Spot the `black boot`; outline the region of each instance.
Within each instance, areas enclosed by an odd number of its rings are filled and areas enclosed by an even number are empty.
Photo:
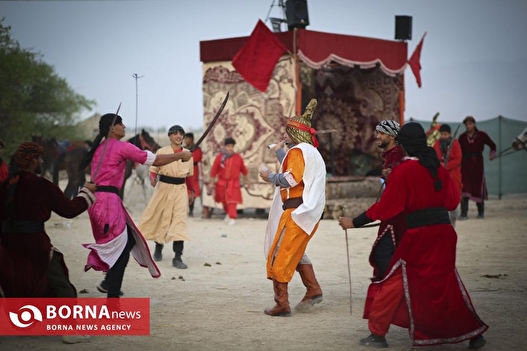
[[[155,245],[155,251],[153,257],[155,262],[156,261],[161,261],[162,259],[162,252],[164,245],[156,242]]]
[[[374,335],[376,334],[369,334],[371,335],[367,337],[360,340],[360,344],[364,346],[369,346],[375,348],[387,348],[388,346],[387,342],[384,336]]]
[[[484,217],[484,200],[482,200],[481,203],[476,203],[478,211],[478,215],[477,218],[479,219],[483,219]]]
[[[468,206],[469,198],[467,197],[463,197],[461,200],[461,214],[459,218],[457,219],[462,220],[466,220],[468,217]]]
[[[181,258],[183,251],[184,241],[176,241],[174,242],[173,243],[173,250],[175,254],[175,256],[172,262],[173,267],[175,267],[179,269],[186,269],[187,265],[183,262]]]
[[[486,345],[486,341],[482,334],[470,340],[469,345],[469,349],[477,349],[481,348]]]
[[[194,201],[193,203],[189,205],[189,214],[188,212],[189,217],[193,217]]]

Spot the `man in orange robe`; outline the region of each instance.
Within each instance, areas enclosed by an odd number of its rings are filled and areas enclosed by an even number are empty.
[[[303,283],[308,291],[294,310],[305,310],[322,301],[322,291],[315,276],[311,262],[305,253],[306,247],[316,230],[324,210],[325,200],[325,188],[326,166],[317,148],[319,143],[315,137],[315,131],[311,126],[311,119],[317,104],[316,100],[312,99],[303,115],[291,118],[287,123],[284,138],[290,148],[286,154],[282,148],[283,142],[279,143],[275,150],[281,163],[280,173],[273,173],[265,168],[260,171],[260,178],[276,186],[274,199],[270,210],[264,249],[267,260],[267,278],[273,281],[276,306],[264,311],[269,316],[290,316],[291,312],[288,299],[288,284],[291,280],[295,271],[299,272]]]

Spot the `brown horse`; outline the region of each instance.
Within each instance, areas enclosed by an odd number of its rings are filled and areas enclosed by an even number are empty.
[[[66,198],[71,198],[77,195],[79,188],[84,184],[86,180],[84,172],[78,172],[80,162],[89,149],[90,141],[75,141],[71,142],[67,141],[59,142],[53,137],[47,139],[41,136],[32,136],[32,141],[41,145],[44,149],[42,172],[42,176],[46,176],[50,171],[53,183],[58,185],[59,181],[59,172],[65,169],[68,176],[68,182],[64,191]]]
[[[89,167],[84,171],[78,171],[82,160],[88,151],[90,142],[72,142],[66,151],[59,155],[58,148],[58,144],[55,138],[45,139],[40,136],[37,142],[44,147],[45,155],[53,155],[52,166],[53,182],[58,185],[60,170],[66,170],[68,178],[68,182],[64,192],[66,197],[71,198],[77,195],[79,188],[82,187],[86,180],[86,174],[90,173]],[[150,135],[144,129],[142,132],[127,140],[142,150],[148,150],[155,153],[160,147]],[[130,177],[134,166],[133,162],[128,161],[125,170],[125,178],[120,193],[121,198],[123,197],[126,180]]]

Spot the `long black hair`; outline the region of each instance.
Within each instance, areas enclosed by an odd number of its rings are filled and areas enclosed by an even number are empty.
[[[100,144],[103,138],[108,137],[111,126],[122,123],[122,119],[120,116],[113,113],[109,113],[102,116],[99,121],[99,132],[93,141],[89,151],[83,158],[79,166],[79,171],[84,171],[90,164],[92,160],[94,154],[96,150]]]

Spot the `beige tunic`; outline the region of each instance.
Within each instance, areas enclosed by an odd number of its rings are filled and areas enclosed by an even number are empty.
[[[188,209],[188,194],[186,184],[171,184],[158,181],[153,194],[140,220],[139,227],[141,232],[147,240],[153,240],[161,244],[176,241],[189,240],[187,223]],[[180,160],[161,167],[150,166],[150,171],[159,175],[163,175],[180,178],[185,178],[193,174],[193,158],[185,162]],[[170,145],[157,150],[156,154],[172,154],[174,151]]]

